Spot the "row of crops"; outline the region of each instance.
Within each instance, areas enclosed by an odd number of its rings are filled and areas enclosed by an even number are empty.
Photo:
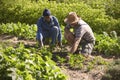
[[[119,0],[83,0],[32,0],[0,0],[0,35],[12,35],[18,37],[18,39],[25,39],[35,41],[37,28],[36,23],[38,19],[42,14],[42,11],[46,8],[50,9],[51,13],[58,18],[59,22],[61,26],[62,34],[64,34],[64,27],[65,25],[63,21],[66,15],[71,11],[75,11],[80,16],[90,25],[94,32],[96,39],[96,43],[93,52],[95,54],[100,54],[108,56],[114,55],[115,56],[120,56],[120,26],[119,3],[120,5]],[[63,74],[59,67],[55,65],[57,64],[52,60],[53,56],[53,55],[50,48],[46,48],[38,49],[34,47],[26,48],[22,43],[15,45],[17,46],[10,45],[12,46],[7,46],[8,43],[5,43],[0,41],[0,80],[67,80],[67,76]],[[91,62],[87,62],[88,66],[83,64],[87,61],[86,60],[82,55],[70,55],[71,57],[69,63],[68,61],[69,65],[72,69],[78,68],[76,69],[82,69],[86,67],[88,71],[92,69],[97,65],[108,65],[108,63],[103,60],[103,59],[99,57],[95,57],[95,59],[90,61]],[[66,61],[66,59],[59,56],[55,56],[60,64],[63,65]],[[66,41],[62,35],[63,39],[62,40],[63,45],[66,45]],[[64,52],[63,50],[59,53]]]
[[[0,26],[1,30],[0,28],[0,34],[7,34],[16,36],[20,38],[29,39],[34,39],[35,37],[37,28],[36,25],[32,25],[26,24],[24,22],[22,25],[19,21],[17,24],[13,23],[9,23],[5,24],[3,22]]]
[[[24,44],[20,43],[22,44],[19,45],[15,48],[11,46],[12,47],[2,47],[2,45],[0,45],[0,80],[66,80],[67,77],[62,73],[59,67],[57,67],[55,62],[51,60],[51,55],[52,55],[49,50],[50,49],[43,48],[45,49],[40,50],[33,48],[29,48],[29,49],[24,47]]]
[[[52,57],[51,49],[47,48],[39,49],[33,47],[31,48],[26,48],[25,49],[24,44],[19,44],[16,46],[12,46],[11,44],[11,47],[3,45],[2,44],[4,43],[1,43],[0,50],[0,65],[1,63],[0,70],[0,79],[3,80],[1,79],[9,80],[7,79],[14,80],[18,79],[31,80],[37,80],[41,79],[46,80],[65,80],[67,77],[59,70],[61,69],[57,67],[55,62],[52,59],[51,61]],[[110,32],[112,33],[108,33],[104,32],[103,34],[96,34],[95,32],[96,39],[96,43],[93,53],[98,54],[103,54],[107,56],[113,55],[120,56],[120,39],[115,31]],[[0,34],[4,34],[11,35],[15,36],[21,39],[30,39],[35,40],[36,33],[37,27],[34,23],[34,25],[29,25],[24,23],[17,22],[19,23],[10,23],[4,24],[3,22],[0,26]],[[83,56],[79,55],[70,55],[71,57],[70,61],[68,62],[70,67],[74,69],[76,68],[79,69],[84,69],[84,62],[86,62],[86,60]],[[94,68],[96,64],[97,65],[104,65],[108,64],[102,58],[96,57],[94,60],[90,61],[86,67],[87,67],[87,70],[90,70]],[[66,63],[66,59],[59,56],[56,56],[56,57],[58,61],[61,65],[64,64],[65,61]],[[62,39],[63,45],[67,44],[63,36],[63,41]],[[62,35],[64,32],[63,30],[64,26],[62,26],[62,27]],[[62,52],[64,52],[63,50]]]
[[[96,38],[96,42],[95,49],[94,49],[96,53],[96,54],[101,53],[107,55],[120,55],[120,37],[116,35],[118,34],[116,33],[118,32],[114,31],[109,32],[111,33],[103,32],[103,34],[97,34],[95,33]],[[17,36],[18,38],[29,39],[35,40],[36,36],[36,33],[37,27],[34,23],[34,25],[30,25],[23,23],[25,24],[23,24],[19,22],[17,23],[13,23],[1,24],[0,27],[0,34],[5,34]],[[62,43],[65,44],[66,42],[65,38],[64,40],[64,35],[63,38]],[[65,26],[61,26],[62,30],[62,34],[64,33],[63,29],[64,27]]]

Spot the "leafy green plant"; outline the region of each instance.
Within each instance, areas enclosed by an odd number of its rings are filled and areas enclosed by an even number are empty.
[[[103,59],[102,57],[98,56],[96,57],[95,58],[92,62],[93,64],[98,65],[108,65],[108,62]]]
[[[103,76],[101,80],[119,80],[120,78],[120,67],[119,69],[120,65],[120,59],[118,59],[113,62],[114,63],[109,64],[107,70],[106,69],[106,74]]]
[[[93,59],[89,59],[86,61],[87,60],[84,61],[87,71],[89,71],[96,67],[96,66],[101,65],[108,65],[109,63],[103,59],[103,58],[99,56],[95,56]]]
[[[19,0],[10,0],[12,1],[8,3],[8,1],[4,0],[6,1],[1,1],[0,10],[0,23],[12,23],[10,22],[18,23],[18,22],[30,24],[36,24],[37,21],[40,16],[42,16],[42,11],[43,13],[44,8],[49,8],[51,11],[52,15],[56,16],[58,19],[60,23],[60,25],[65,25],[64,20],[64,19],[69,12],[74,11],[90,25],[94,31],[94,32],[98,33],[102,33],[102,31],[106,31],[108,32],[114,30],[115,30],[120,33],[119,28],[120,27],[119,22],[120,21],[118,17],[118,19],[114,19],[114,15],[116,18],[116,13],[119,18],[118,14],[119,12],[117,8],[113,9],[117,6],[118,7],[118,4],[120,3],[115,4],[116,2],[117,1],[109,0],[104,0],[106,1],[98,0],[94,1],[90,0],[84,0],[86,1],[80,0],[81,1],[77,2],[79,0],[72,0],[70,1],[66,0],[62,2],[64,3],[58,3],[55,1],[51,1],[53,2],[46,0],[43,1],[39,0],[36,2],[37,1],[25,0],[27,1]],[[113,1],[113,5],[111,6],[108,4],[112,4]],[[113,11],[114,12],[109,12],[109,11]],[[29,35],[30,37],[30,34],[26,34]],[[117,5],[116,6],[112,6],[115,5]],[[105,14],[108,13],[108,15]],[[114,7],[112,8],[109,7]],[[112,9],[114,10],[111,10]],[[10,15],[12,16],[9,16]]]
[[[66,59],[59,56],[56,56],[57,60],[57,62],[61,65],[63,65],[66,61]]]
[[[73,54],[75,55],[70,55],[70,58],[69,63],[71,68],[76,69],[82,69],[83,67],[83,63],[85,59],[82,55],[78,54]]]
[[[93,68],[99,65],[108,65],[108,62],[107,62],[101,57],[87,58],[86,58],[83,56],[79,54],[71,54],[70,56],[70,60],[68,61],[70,68],[75,69],[79,69],[83,70],[88,71],[92,70]]]
[[[35,25],[30,25],[23,23],[23,24],[19,22],[18,23],[14,24],[16,23],[10,23],[4,24],[4,23],[0,25],[1,30],[0,28],[0,34],[7,34],[16,36],[20,38],[29,39],[35,39],[37,28],[37,26]]]
[[[22,44],[20,44],[18,48],[8,47],[4,49],[0,50],[1,53],[0,53],[3,58],[2,60],[1,58],[0,65],[1,63],[0,68],[0,79],[3,80],[3,79],[6,80],[14,80],[18,79],[31,80],[42,80],[40,79],[45,80],[66,80],[66,76],[61,72],[59,67],[56,66],[55,62],[54,62],[50,59],[48,54],[46,54],[47,52],[48,51],[44,52],[46,51],[41,52],[40,50],[36,50],[35,48],[31,48],[31,49],[24,48],[24,45]]]
[[[119,38],[113,38],[117,36],[115,34],[114,37],[110,37],[109,34],[108,34],[104,32],[104,34],[102,34],[96,35],[96,43],[95,48],[97,52],[97,53],[101,53],[107,55],[119,55],[120,47],[120,43],[118,42]]]

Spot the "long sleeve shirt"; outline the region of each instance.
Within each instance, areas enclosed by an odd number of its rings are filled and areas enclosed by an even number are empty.
[[[61,42],[62,34],[61,36],[61,31],[58,20],[57,19],[55,16],[50,16],[50,22],[49,23],[45,21],[44,17],[42,15],[41,19],[40,17],[37,23],[37,29],[38,27],[37,32],[40,33],[41,33],[45,31],[49,31],[51,27],[56,26],[57,26],[59,30],[58,37],[58,41]]]

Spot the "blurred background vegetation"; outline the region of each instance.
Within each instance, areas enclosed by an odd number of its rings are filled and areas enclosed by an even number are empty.
[[[60,23],[61,26],[62,24],[62,28],[65,25],[63,21],[66,16],[70,11],[74,11],[88,23],[92,27],[93,31],[97,33],[101,33],[104,31],[109,32],[114,30],[115,31],[120,35],[120,5],[120,1],[118,0],[9,0],[0,0],[0,23],[11,23],[11,22],[15,23],[19,22],[22,23],[26,23],[31,25],[32,24],[36,24],[37,21],[40,16],[42,16],[42,13],[45,8],[47,8],[51,10],[52,15],[56,16],[58,19]]]

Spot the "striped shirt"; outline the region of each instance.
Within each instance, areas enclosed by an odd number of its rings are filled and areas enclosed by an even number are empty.
[[[74,29],[74,33],[76,38],[82,38],[80,39],[84,40],[88,42],[92,42],[95,41],[95,38],[92,30],[88,24],[81,19],[80,19],[77,26],[73,27]],[[70,25],[68,24],[66,27],[70,29]]]

